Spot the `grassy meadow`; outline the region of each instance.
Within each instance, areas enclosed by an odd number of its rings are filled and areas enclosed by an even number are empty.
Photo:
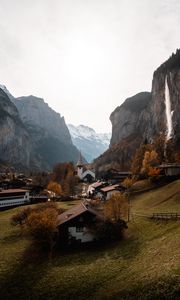
[[[38,255],[37,252],[32,250],[31,242],[21,235],[20,228],[10,226],[10,219],[14,212],[22,208],[17,208],[6,211],[0,212],[0,287],[1,299],[37,300],[90,299],[94,300],[99,299],[129,299],[179,299],[180,287],[180,221],[167,221],[156,222],[152,220],[138,216],[134,216],[128,225],[128,229],[124,240],[102,248],[73,250],[66,253],[55,253],[51,261],[46,257]],[[180,199],[178,195],[178,191],[180,187],[180,181],[176,181],[164,187],[135,196],[131,200],[132,211],[145,213],[169,211],[180,211]],[[73,203],[62,203],[64,208],[72,207]]]

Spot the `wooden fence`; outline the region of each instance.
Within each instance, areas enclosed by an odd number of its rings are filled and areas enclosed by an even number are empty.
[[[180,213],[153,213],[154,214],[150,217],[153,219],[158,220],[175,220],[180,219]]]

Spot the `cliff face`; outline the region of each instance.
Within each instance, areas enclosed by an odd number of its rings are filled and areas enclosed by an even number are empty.
[[[65,122],[64,118],[50,108],[44,101],[45,100],[32,96],[26,97],[22,97],[15,99],[4,86],[1,86],[0,91],[0,163],[5,164],[5,163],[15,167],[20,170],[25,169],[48,170],[52,168],[54,164],[59,162],[70,161],[76,162],[78,158],[78,151],[72,143],[70,134]]]
[[[17,110],[14,104],[10,100],[4,91],[0,88],[0,158],[1,162],[8,163],[17,167],[20,168],[29,166],[31,159],[32,148],[29,135],[20,118]]]
[[[112,136],[109,150],[106,152],[96,160],[96,165],[97,169],[102,167],[102,165],[118,165],[119,170],[128,170],[130,167],[132,158],[140,144],[146,141],[151,142],[155,137],[161,133],[165,134],[167,139],[173,138],[176,149],[180,149],[180,120],[179,116],[180,108],[180,50],[179,50],[174,54],[154,72],[152,84],[152,89],[151,93],[146,92],[140,93],[128,99],[111,114],[110,119],[112,123]]]
[[[152,88],[152,100],[150,109],[150,113],[151,117],[147,125],[147,136],[152,137],[157,134],[163,132],[168,137],[168,123],[167,108],[165,102],[166,100],[165,85],[166,79],[169,90],[170,110],[171,116],[170,116],[172,124],[172,137],[178,150],[180,147],[180,120],[179,116],[180,108],[180,68],[175,68],[171,69],[167,68],[165,69],[161,67],[154,73]]]
[[[39,155],[41,163],[41,168],[46,169],[51,169],[56,162],[72,161],[76,162],[78,158],[78,151],[72,143],[71,137],[68,129],[65,122],[64,117],[62,117],[48,106],[43,99],[32,96],[24,97],[17,98],[13,100],[19,112],[21,120],[25,125],[29,134],[34,145],[34,151]]]
[[[13,101],[17,108],[19,112],[21,119],[26,126],[31,129],[36,128],[43,129],[47,134],[51,134],[52,135],[56,138],[61,140],[64,144],[72,144],[72,143],[69,131],[65,123],[64,117],[61,117],[59,113],[57,113],[49,107],[47,103],[45,103],[43,99],[33,96],[29,96],[25,97],[20,97],[13,100]]]
[[[144,127],[146,126],[147,120],[148,118],[149,120],[149,105],[151,101],[151,93],[147,92],[143,92],[136,95],[130,98],[126,99],[126,100],[121,106],[116,108],[114,112],[111,114],[110,118],[112,125],[112,134],[111,141],[110,145],[112,146],[124,140],[125,139],[135,136],[141,137],[141,138],[145,137]]]

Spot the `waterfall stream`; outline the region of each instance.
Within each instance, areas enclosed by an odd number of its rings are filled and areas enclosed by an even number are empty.
[[[165,83],[165,103],[166,111],[167,127],[167,134],[166,139],[168,140],[172,137],[173,131],[172,116],[173,112],[171,110],[171,106],[170,93],[167,79],[167,75],[166,74]]]

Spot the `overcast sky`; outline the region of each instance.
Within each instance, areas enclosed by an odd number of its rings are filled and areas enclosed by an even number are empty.
[[[65,117],[66,123],[89,125],[99,132],[111,132],[111,126],[109,119],[110,113],[128,97],[142,91],[150,91],[153,71],[180,46],[180,0],[174,0],[35,0],[0,0],[0,84],[4,84],[14,96],[33,95],[41,97],[54,109]]]

